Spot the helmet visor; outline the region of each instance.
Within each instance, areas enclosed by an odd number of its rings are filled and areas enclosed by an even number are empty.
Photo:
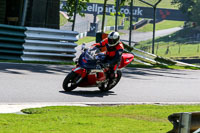
[[[119,39],[118,38],[116,39],[112,39],[108,38],[108,41],[109,45],[113,46],[117,44]]]

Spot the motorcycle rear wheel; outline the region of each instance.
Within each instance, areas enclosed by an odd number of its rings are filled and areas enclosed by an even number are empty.
[[[117,77],[114,79],[113,80],[114,83],[112,84],[110,84],[109,80],[108,83],[105,83],[103,84],[99,87],[97,87],[101,90],[99,91],[106,92],[110,90],[116,86],[120,80],[122,75],[122,73],[119,69],[117,72]]]
[[[76,87],[77,89],[78,84],[75,82],[77,81],[82,77],[80,76],[74,72],[73,71],[69,73],[65,78],[63,82],[63,86],[62,84],[64,90],[67,92],[69,92],[75,89]]]

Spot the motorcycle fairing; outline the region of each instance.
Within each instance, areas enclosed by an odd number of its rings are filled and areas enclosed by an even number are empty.
[[[96,60],[90,60],[87,58],[85,53],[81,54],[81,56],[79,57],[79,61],[78,62],[80,66],[86,69],[92,69],[96,68]]]
[[[84,69],[80,67],[75,67],[77,68],[74,68],[71,70],[80,75],[81,75],[82,79],[83,78],[85,77],[87,73],[86,69]]]
[[[95,72],[97,73],[93,72],[90,72],[90,73],[85,76],[85,77],[79,85],[79,87],[93,87],[97,86],[97,84],[105,80],[106,80],[106,76],[105,76],[104,72]],[[96,71],[95,69],[94,71]]]
[[[134,59],[134,55],[129,53],[123,53],[122,55],[120,64],[118,68],[122,68],[126,66]]]

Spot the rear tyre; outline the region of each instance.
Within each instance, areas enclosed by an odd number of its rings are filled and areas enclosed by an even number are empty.
[[[67,92],[69,92],[75,89],[75,87],[76,89],[78,85],[77,82],[81,77],[81,76],[76,73],[72,71],[72,72],[69,73],[65,78],[63,82],[63,86],[62,84],[64,90]]]
[[[105,92],[109,91],[110,90],[116,86],[120,80],[122,75],[122,73],[119,69],[117,72],[117,77],[114,78],[112,83],[108,81],[107,83],[104,83],[99,87],[100,91]]]

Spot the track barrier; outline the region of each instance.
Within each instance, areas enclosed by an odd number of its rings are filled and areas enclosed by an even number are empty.
[[[0,24],[0,59],[5,60],[14,60],[31,61],[64,62],[73,62],[73,58],[75,57],[75,52],[76,54],[75,48],[77,45],[75,42],[79,40],[75,37],[78,35],[78,32],[70,31],[63,31],[55,29],[44,28],[26,27],[15,26]]]
[[[73,57],[74,59],[76,53],[75,48],[78,45],[74,42],[78,41],[77,36],[79,32],[69,31],[64,31],[55,29],[43,28],[27,27],[15,26],[0,24],[0,60],[13,60],[32,61],[36,61],[59,62],[73,62]],[[151,65],[151,66],[159,64],[164,65],[172,65],[181,66],[198,67],[200,66],[185,63],[168,59],[149,53],[127,45],[124,42],[125,51],[131,53],[135,55],[135,61],[142,64],[147,65]],[[102,39],[102,34],[101,36]]]
[[[181,62],[172,60],[170,59],[165,58],[149,53],[141,50],[134,47],[132,47],[124,43],[123,43],[125,48],[125,52],[128,52],[133,54],[134,56],[135,54],[135,60],[133,61],[146,65],[151,65],[149,66],[158,65],[169,65],[182,66],[193,67],[200,68],[200,66],[195,65]]]
[[[26,29],[25,27],[21,27],[6,25],[0,24],[0,59],[21,60],[21,55],[23,55],[23,46],[22,46],[25,41],[24,38],[27,36],[24,33]]]
[[[175,113],[168,116],[168,120],[173,124],[173,129],[168,132],[169,133],[199,133],[200,131],[200,112],[185,112],[183,113]]]

